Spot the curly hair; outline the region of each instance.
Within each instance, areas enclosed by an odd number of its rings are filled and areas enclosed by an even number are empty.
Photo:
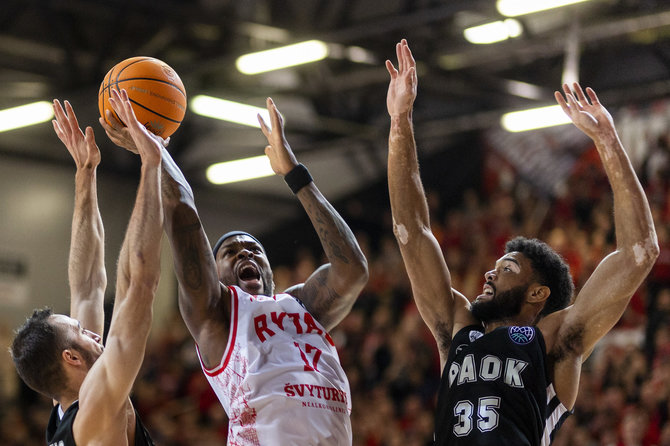
[[[518,237],[507,242],[504,253],[519,252],[530,259],[536,280],[542,285],[547,286],[551,292],[540,315],[545,316],[566,307],[571,300],[574,292],[574,283],[567,264],[561,256],[548,245],[540,240]]]
[[[50,308],[40,309],[35,311],[16,332],[10,351],[14,364],[19,375],[26,384],[34,390],[54,399],[58,396],[59,392],[66,384],[66,377],[60,359],[62,350],[69,347],[68,338],[63,333],[61,329],[48,321],[53,314]]]

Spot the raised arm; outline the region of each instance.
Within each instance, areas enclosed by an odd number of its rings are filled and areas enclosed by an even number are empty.
[[[171,246],[175,270],[179,285],[179,308],[186,325],[199,347],[201,356],[206,366],[218,365],[226,348],[230,317],[230,298],[228,289],[220,284],[212,249],[196,209],[192,190],[179,168],[165,148],[162,151],[163,162],[162,193],[165,216],[165,230]]]
[[[444,363],[453,334],[464,325],[475,322],[470,314],[468,300],[452,288],[450,273],[440,247],[431,230],[428,206],[420,176],[417,152],[412,123],[413,104],[417,94],[417,83],[416,65],[407,43],[404,39],[396,45],[398,64],[397,70],[388,59],[386,65],[391,77],[387,97],[387,107],[391,119],[389,139],[388,168],[388,182],[394,232],[409,276],[415,301],[422,316],[437,341],[441,357]]]
[[[75,424],[81,439],[91,438],[99,430],[105,431],[106,423],[115,423],[126,406],[129,394],[142,362],[152,319],[152,306],[160,274],[160,252],[163,218],[160,190],[161,143],[136,120],[125,90],[120,94],[115,90],[110,101],[116,112],[126,123],[138,149],[142,161],[140,181],[134,206],[119,257],[114,309],[105,351],[91,369],[80,390],[80,416],[86,417]]]
[[[587,88],[585,96],[580,84],[574,83],[574,94],[568,85],[563,86],[565,98],[557,91],[555,95],[557,101],[576,126],[592,139],[598,152],[613,192],[614,214],[616,237],[616,249],[602,260],[578,294],[573,305],[554,317],[547,316],[549,326],[559,320],[555,341],[548,347],[556,360],[557,392],[568,408],[576,395],[576,387],[565,384],[574,382],[569,377],[575,373],[574,369],[601,338],[611,329],[621,316],[632,295],[646,277],[658,256],[659,248],[649,205],[646,197],[616,131],[612,118],[591,88]],[[562,398],[560,392],[568,389],[567,398]]]
[[[221,286],[210,244],[202,225],[197,210],[192,189],[178,166],[166,150],[169,139],[162,142],[162,163],[161,190],[164,215],[164,228],[171,246],[175,272],[179,286],[179,308],[186,325],[198,346],[205,365],[212,366],[219,362],[226,348],[229,321],[230,303],[228,289]],[[100,123],[112,141],[130,152],[137,153],[137,148],[127,129],[116,120],[111,112],[107,110],[107,121],[114,125],[110,125],[100,117]]]
[[[303,166],[299,165],[284,135],[283,120],[272,99],[267,98],[267,106],[271,121],[271,128],[258,116],[261,128],[268,141],[265,152],[275,173],[284,177],[291,172],[298,175],[300,187],[296,194],[316,230],[329,263],[321,266],[302,284],[291,287],[287,292],[300,299],[311,313],[328,331],[336,326],[349,312],[368,279],[367,262],[352,232],[344,220],[322,194],[307,173]]]
[[[95,142],[92,127],[87,127],[84,134],[80,128],[74,110],[68,101],[64,102],[64,108],[58,100],[54,100],[53,105],[55,116],[53,127],[58,137],[66,147],[74,160],[76,165],[75,184],[75,197],[68,268],[68,276],[71,296],[70,305],[70,316],[80,322],[83,327],[102,336],[104,323],[104,297],[107,281],[104,259],[104,229],[98,206],[96,176],[96,170],[101,158],[99,149]]]

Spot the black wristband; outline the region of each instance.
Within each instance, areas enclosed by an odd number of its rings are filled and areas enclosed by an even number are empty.
[[[294,194],[313,181],[313,179],[310,174],[306,167],[302,164],[297,164],[289,173],[285,175],[284,179],[287,184]]]

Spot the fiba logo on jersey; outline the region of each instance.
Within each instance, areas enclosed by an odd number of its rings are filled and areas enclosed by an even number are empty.
[[[519,345],[524,345],[530,343],[534,337],[535,332],[533,327],[525,326],[511,326],[508,330],[508,334],[512,341]]]
[[[469,333],[469,338],[470,342],[473,342],[483,336],[483,333],[479,331],[475,330],[471,330]]]

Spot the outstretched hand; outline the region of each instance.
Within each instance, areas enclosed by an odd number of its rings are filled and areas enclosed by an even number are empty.
[[[137,119],[133,110],[127,93],[124,89],[120,91],[113,89],[109,101],[112,107],[121,120],[126,124],[127,133],[133,142],[136,151],[141,157],[143,164],[160,165],[163,139],[148,131]]]
[[[269,128],[259,113],[258,118],[263,133],[267,139],[269,145],[265,146],[265,154],[269,159],[273,170],[276,174],[284,176],[290,172],[298,163],[295,156],[286,140],[284,132],[283,119],[276,106],[271,98],[267,98],[266,105],[269,113],[272,127]]]
[[[90,126],[86,127],[85,133],[80,129],[79,124],[74,111],[68,100],[64,101],[65,109],[62,106],[56,98],[53,102],[53,107],[56,119],[51,120],[56,134],[66,147],[73,158],[75,162],[77,169],[86,168],[93,169],[99,165],[101,158],[100,152],[95,140],[93,130]]]
[[[391,61],[386,60],[386,67],[391,77],[387,95],[387,107],[389,115],[394,116],[410,112],[417,94],[417,87],[418,83],[416,71],[416,64],[405,38],[395,45],[398,63],[398,68],[396,69]]]
[[[133,153],[138,154],[138,150],[132,137],[127,127],[117,119],[109,109],[106,109],[105,112],[107,120],[100,117],[99,122],[112,142],[118,146],[124,148]],[[154,135],[161,143],[165,147],[169,145],[170,137],[164,139],[156,135]]]
[[[610,114],[600,102],[594,90],[589,87],[586,88],[586,96],[579,83],[574,82],[572,92],[568,84],[563,85],[564,98],[560,92],[556,91],[554,95],[558,103],[577,128],[581,130],[595,142],[601,142],[603,138],[616,136],[616,133],[613,120]]]

